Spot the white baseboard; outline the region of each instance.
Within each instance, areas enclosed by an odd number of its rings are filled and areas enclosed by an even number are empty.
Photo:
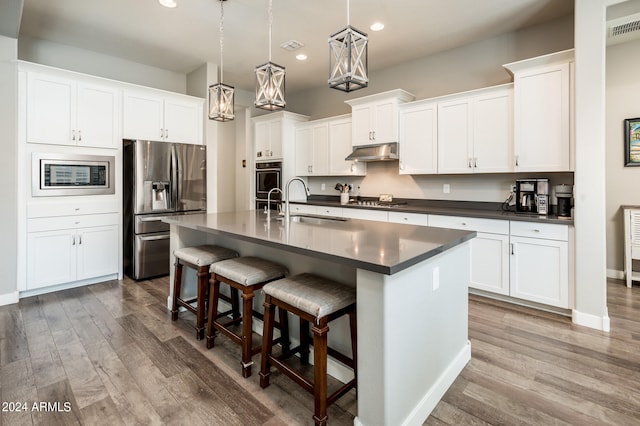
[[[0,295],[0,306],[8,305],[18,303],[19,299],[19,291],[9,293]]]
[[[572,312],[572,319],[573,323],[584,326],[603,331],[608,332],[610,331],[610,319],[608,315],[608,310],[605,314],[605,316],[600,317],[595,315],[583,313],[578,311],[574,309]]]
[[[45,287],[38,288],[19,292],[19,297],[22,298],[48,293],[64,290],[77,287],[90,285],[113,280],[117,280],[118,275],[116,274],[109,275],[67,283]]]
[[[606,274],[607,278],[623,280],[625,279],[624,271],[617,270],[611,269],[607,269]]]

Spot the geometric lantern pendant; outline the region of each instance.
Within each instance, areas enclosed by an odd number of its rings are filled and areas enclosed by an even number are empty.
[[[348,92],[366,87],[368,86],[368,76],[367,72],[368,64],[368,35],[348,25],[347,27],[331,36],[328,41],[330,49],[330,72],[328,81],[329,87]]]
[[[270,61],[255,68],[256,83],[255,106],[259,108],[272,111],[282,109],[287,105],[284,97],[285,93],[285,68]]]
[[[234,87],[221,83],[217,83],[209,86],[209,118],[214,120],[223,122],[233,120],[235,119],[234,110]]]

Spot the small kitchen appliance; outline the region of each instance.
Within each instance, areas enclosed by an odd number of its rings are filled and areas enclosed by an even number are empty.
[[[536,213],[541,215],[545,215],[549,213],[549,179],[543,178],[539,179],[516,179],[516,211],[523,213]]]
[[[554,187],[557,200],[557,213],[558,217],[565,218],[571,218],[572,201],[573,185],[561,184]]]

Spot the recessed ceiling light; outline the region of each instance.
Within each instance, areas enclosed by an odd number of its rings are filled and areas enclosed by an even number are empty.
[[[177,4],[174,0],[158,0],[159,3],[163,6],[169,8],[174,8],[178,5]]]
[[[296,59],[302,61],[306,60],[307,59],[307,55],[302,53],[297,55],[296,54]]]
[[[384,29],[384,24],[380,22],[376,22],[371,25],[370,28],[373,31],[380,31],[380,30]]]

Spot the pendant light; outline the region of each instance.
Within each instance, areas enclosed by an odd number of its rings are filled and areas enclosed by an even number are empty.
[[[282,109],[287,105],[284,98],[285,94],[285,68],[279,65],[275,64],[271,61],[272,27],[273,16],[272,9],[272,0],[269,0],[269,7],[268,11],[269,21],[269,61],[266,63],[255,68],[256,86],[256,92],[255,107],[272,111]]]
[[[349,8],[350,10],[349,0],[347,0],[347,27],[330,36],[329,40],[330,60],[329,87],[347,92],[363,88],[368,86],[368,38],[367,34],[354,28],[350,24]]]
[[[227,85],[223,83],[223,66],[224,14],[224,3],[226,0],[220,0],[220,25],[219,29],[220,49],[220,53],[219,82],[209,86],[209,118],[218,121],[227,121],[234,120],[234,87]]]

